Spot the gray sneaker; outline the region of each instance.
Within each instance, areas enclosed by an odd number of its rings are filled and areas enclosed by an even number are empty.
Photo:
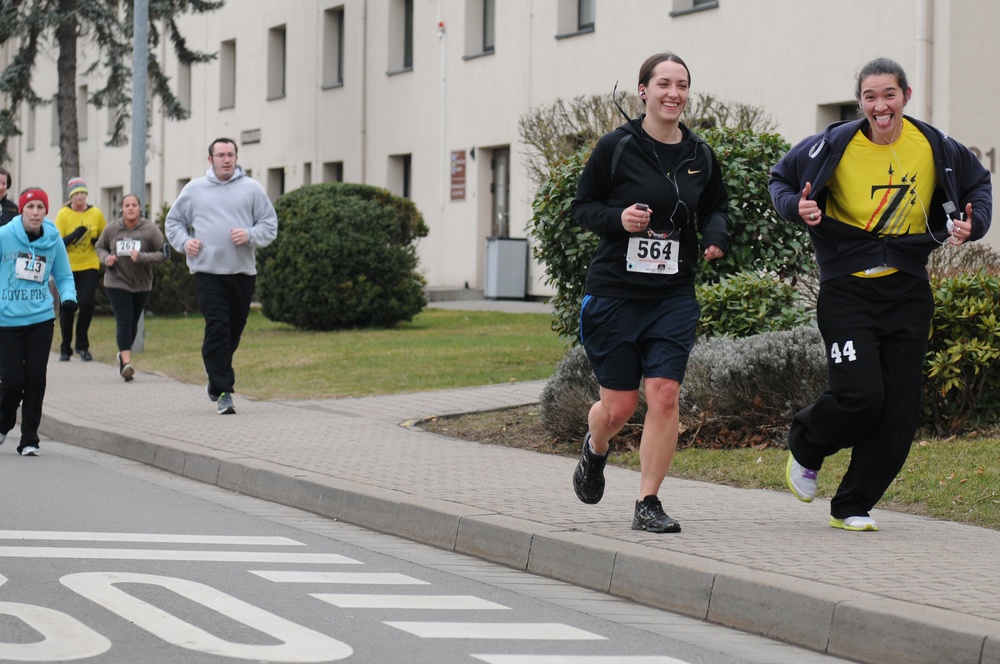
[[[232,414],[236,413],[231,393],[227,392],[224,392],[219,395],[217,403],[217,412],[221,415]]]
[[[680,532],[681,528],[679,523],[665,513],[659,500],[654,494],[646,497],[641,501],[637,501],[635,505],[634,519],[631,528],[635,530],[642,530],[655,533],[673,533]]]

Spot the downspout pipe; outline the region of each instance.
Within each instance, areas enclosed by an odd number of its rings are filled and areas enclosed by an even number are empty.
[[[914,80],[916,92],[916,106],[913,111],[913,115],[929,123],[933,122],[932,111],[933,79],[932,70],[933,46],[932,40],[933,30],[933,0],[916,0],[916,35],[915,50],[916,70]]]

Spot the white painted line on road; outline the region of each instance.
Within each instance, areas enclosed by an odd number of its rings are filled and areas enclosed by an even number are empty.
[[[65,541],[122,542],[166,543],[185,544],[220,544],[234,546],[242,545],[253,546],[305,546],[305,544],[285,537],[245,536],[212,536],[169,534],[94,532],[56,531],[0,530],[0,540],[32,540]]]
[[[352,573],[281,571],[260,571],[250,570],[251,573],[271,581],[281,583],[351,584],[388,585],[429,585],[429,583],[403,574],[395,573]]]
[[[569,655],[469,655],[474,658],[490,664],[689,664],[688,662],[667,656],[591,656]]]
[[[510,608],[484,599],[468,595],[389,595],[367,594],[311,594],[311,596],[338,607],[343,608],[409,609],[446,610],[508,610]]]
[[[457,622],[408,622],[387,621],[383,623],[422,638],[465,639],[541,640],[606,640],[606,638],[571,626],[559,623],[479,623]]]
[[[335,554],[301,554],[270,552],[208,551],[176,550],[80,548],[70,547],[18,547],[2,546],[0,550],[0,558],[92,559],[130,560],[194,561],[199,562],[238,562],[294,564],[364,564],[359,561]]]

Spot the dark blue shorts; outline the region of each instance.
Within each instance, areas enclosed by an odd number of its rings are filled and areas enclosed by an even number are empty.
[[[696,299],[690,295],[659,300],[642,300],[602,297],[587,295],[583,300],[580,318],[580,338],[600,385],[605,388],[622,391],[638,390],[642,377],[668,378],[679,382],[683,381],[690,352],[694,344],[697,325],[701,311]]]

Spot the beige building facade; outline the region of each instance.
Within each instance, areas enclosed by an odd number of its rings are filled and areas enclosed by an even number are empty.
[[[534,189],[524,164],[526,146],[519,143],[518,120],[536,107],[580,95],[612,92],[636,94],[639,64],[652,53],[670,49],[684,58],[692,71],[692,90],[764,108],[788,142],[794,143],[854,109],[854,76],[865,62],[880,55],[896,59],[906,68],[913,91],[908,113],[930,122],[972,148],[995,174],[1000,140],[1000,92],[994,82],[1000,55],[992,46],[1000,5],[989,0],[600,0],[228,0],[224,8],[208,16],[184,17],[177,22],[192,48],[219,54],[212,63],[182,68],[167,45],[157,53],[191,117],[185,121],[167,121],[153,103],[146,166],[147,194],[152,210],[172,202],[185,182],[205,173],[210,140],[225,135],[239,142],[239,163],[275,197],[305,184],[341,180],[379,185],[415,201],[431,231],[419,244],[421,268],[431,289],[484,289],[492,271],[507,270],[489,250],[492,237],[525,238]],[[130,147],[105,147],[110,125],[107,111],[81,107],[81,174],[91,186],[91,200],[110,214],[130,187]],[[14,190],[30,184],[61,193],[54,105],[21,110],[22,136],[12,142]],[[54,54],[41,59],[33,81],[41,98],[53,98],[56,88]],[[523,269],[528,297],[550,295],[541,266],[531,259]],[[82,94],[102,83],[83,74],[98,55],[93,45],[81,45],[78,88]],[[1000,247],[1000,230],[993,229],[986,240]]]

